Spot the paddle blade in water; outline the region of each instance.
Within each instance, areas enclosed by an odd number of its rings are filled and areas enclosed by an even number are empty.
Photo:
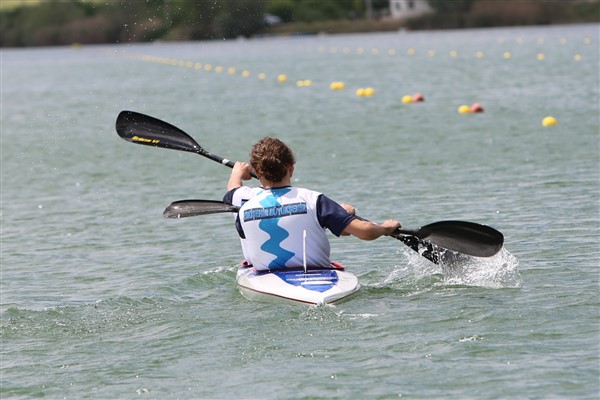
[[[201,153],[203,150],[199,144],[189,135],[178,128],[168,123],[153,117],[131,111],[122,111],[118,116],[116,123],[116,130],[120,137],[130,142],[139,144],[172,149],[197,153]]]
[[[425,226],[411,233],[421,239],[432,243],[440,247],[465,254],[480,257],[490,257],[496,254],[502,249],[504,240],[502,233],[491,227],[471,222],[459,221],[440,221]]]

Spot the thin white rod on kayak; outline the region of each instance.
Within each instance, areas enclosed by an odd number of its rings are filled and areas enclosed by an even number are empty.
[[[307,273],[307,269],[306,254],[306,238],[307,234],[306,230],[303,230],[303,263],[305,275]]]

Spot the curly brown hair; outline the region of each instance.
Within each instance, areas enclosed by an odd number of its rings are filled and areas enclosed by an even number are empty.
[[[252,148],[250,155],[250,163],[258,175],[271,182],[278,182],[282,181],[286,174],[289,167],[295,164],[295,158],[291,149],[284,143],[280,140],[272,137],[265,137],[256,143]]]

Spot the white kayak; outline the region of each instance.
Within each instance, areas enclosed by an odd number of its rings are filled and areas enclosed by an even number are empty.
[[[237,283],[243,296],[250,300],[272,302],[286,302],[319,305],[339,301],[355,293],[360,287],[357,277],[352,273],[345,271],[345,267],[334,262],[329,268],[310,268],[305,272],[303,268],[268,271],[257,271],[251,266],[240,266],[237,273]]]

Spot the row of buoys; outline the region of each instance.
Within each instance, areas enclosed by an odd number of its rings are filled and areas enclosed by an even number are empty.
[[[328,48],[321,46],[317,49],[321,53],[327,53],[336,54],[340,53],[348,55],[353,54],[361,55],[369,53],[373,55],[380,55],[383,51],[375,46],[369,50],[364,47],[359,47],[352,49],[349,47],[342,47],[341,49],[336,46],[331,46]],[[395,48],[388,48],[386,53],[391,56],[397,55],[400,52]],[[414,47],[409,47],[406,51],[406,55],[415,55],[417,52]],[[587,46],[592,44],[592,40],[589,36],[582,39],[582,43]],[[557,42],[563,46],[570,42],[567,38],[562,38]],[[546,44],[546,38],[538,38],[536,42],[538,45],[542,45]],[[522,38],[518,38],[514,41],[519,45],[523,45],[526,41]],[[503,45],[509,42],[503,39],[498,39],[496,44]],[[427,54],[431,56],[435,55],[435,50],[428,50]],[[572,44],[575,41],[571,41]]]
[[[355,54],[361,55],[366,53],[365,48],[359,48],[353,53],[349,49],[345,48],[343,54]],[[468,57],[468,55],[461,54],[456,50],[450,50],[448,54],[450,58]],[[501,56],[503,60],[509,60],[513,59],[513,54],[509,51],[504,51]],[[485,52],[478,50],[473,53],[473,56],[478,59],[482,59],[486,57]],[[535,54],[535,59],[542,61],[546,59],[546,54],[539,52]],[[440,53],[430,49],[426,51],[427,57],[435,57]],[[409,56],[414,56],[419,53],[413,48],[409,48],[405,53]],[[581,54],[577,53],[573,55],[573,61],[582,61],[583,57]],[[388,49],[387,54],[390,56],[394,56],[398,54],[397,49]],[[379,55],[380,53],[379,49],[374,48],[370,50],[372,55]],[[333,54],[337,54],[337,51],[329,51]]]
[[[470,106],[466,105],[462,105],[457,109],[458,113],[463,114],[481,113],[485,111],[483,107],[480,103],[475,103]],[[541,125],[544,127],[549,127],[556,126],[559,122],[552,116],[548,116],[542,119]]]
[[[125,53],[126,56],[135,58],[143,61],[152,62],[210,72],[222,73],[226,71],[230,75],[236,75],[238,70],[233,67],[225,68],[219,65],[213,66],[213,64],[179,60],[163,57]],[[458,113],[462,114],[483,113],[485,108],[479,103],[474,103],[470,106],[466,105],[462,105],[457,109]],[[425,98],[420,92],[410,95],[405,95],[401,98],[402,104],[407,104],[424,102]],[[377,91],[372,87],[361,87],[355,90],[355,95],[359,97],[373,97]],[[335,91],[340,91],[346,88],[345,82],[339,81],[332,81],[329,86],[330,90]],[[557,125],[557,120],[551,116],[547,116],[542,121],[542,126],[548,127]],[[296,80],[296,87],[309,87],[313,85],[313,81],[309,79]],[[283,84],[288,81],[288,77],[284,74],[279,74],[276,79],[278,83]],[[249,70],[243,69],[239,75],[246,78],[252,75]],[[260,73],[256,76],[261,80],[266,80],[268,76],[264,73]]]

